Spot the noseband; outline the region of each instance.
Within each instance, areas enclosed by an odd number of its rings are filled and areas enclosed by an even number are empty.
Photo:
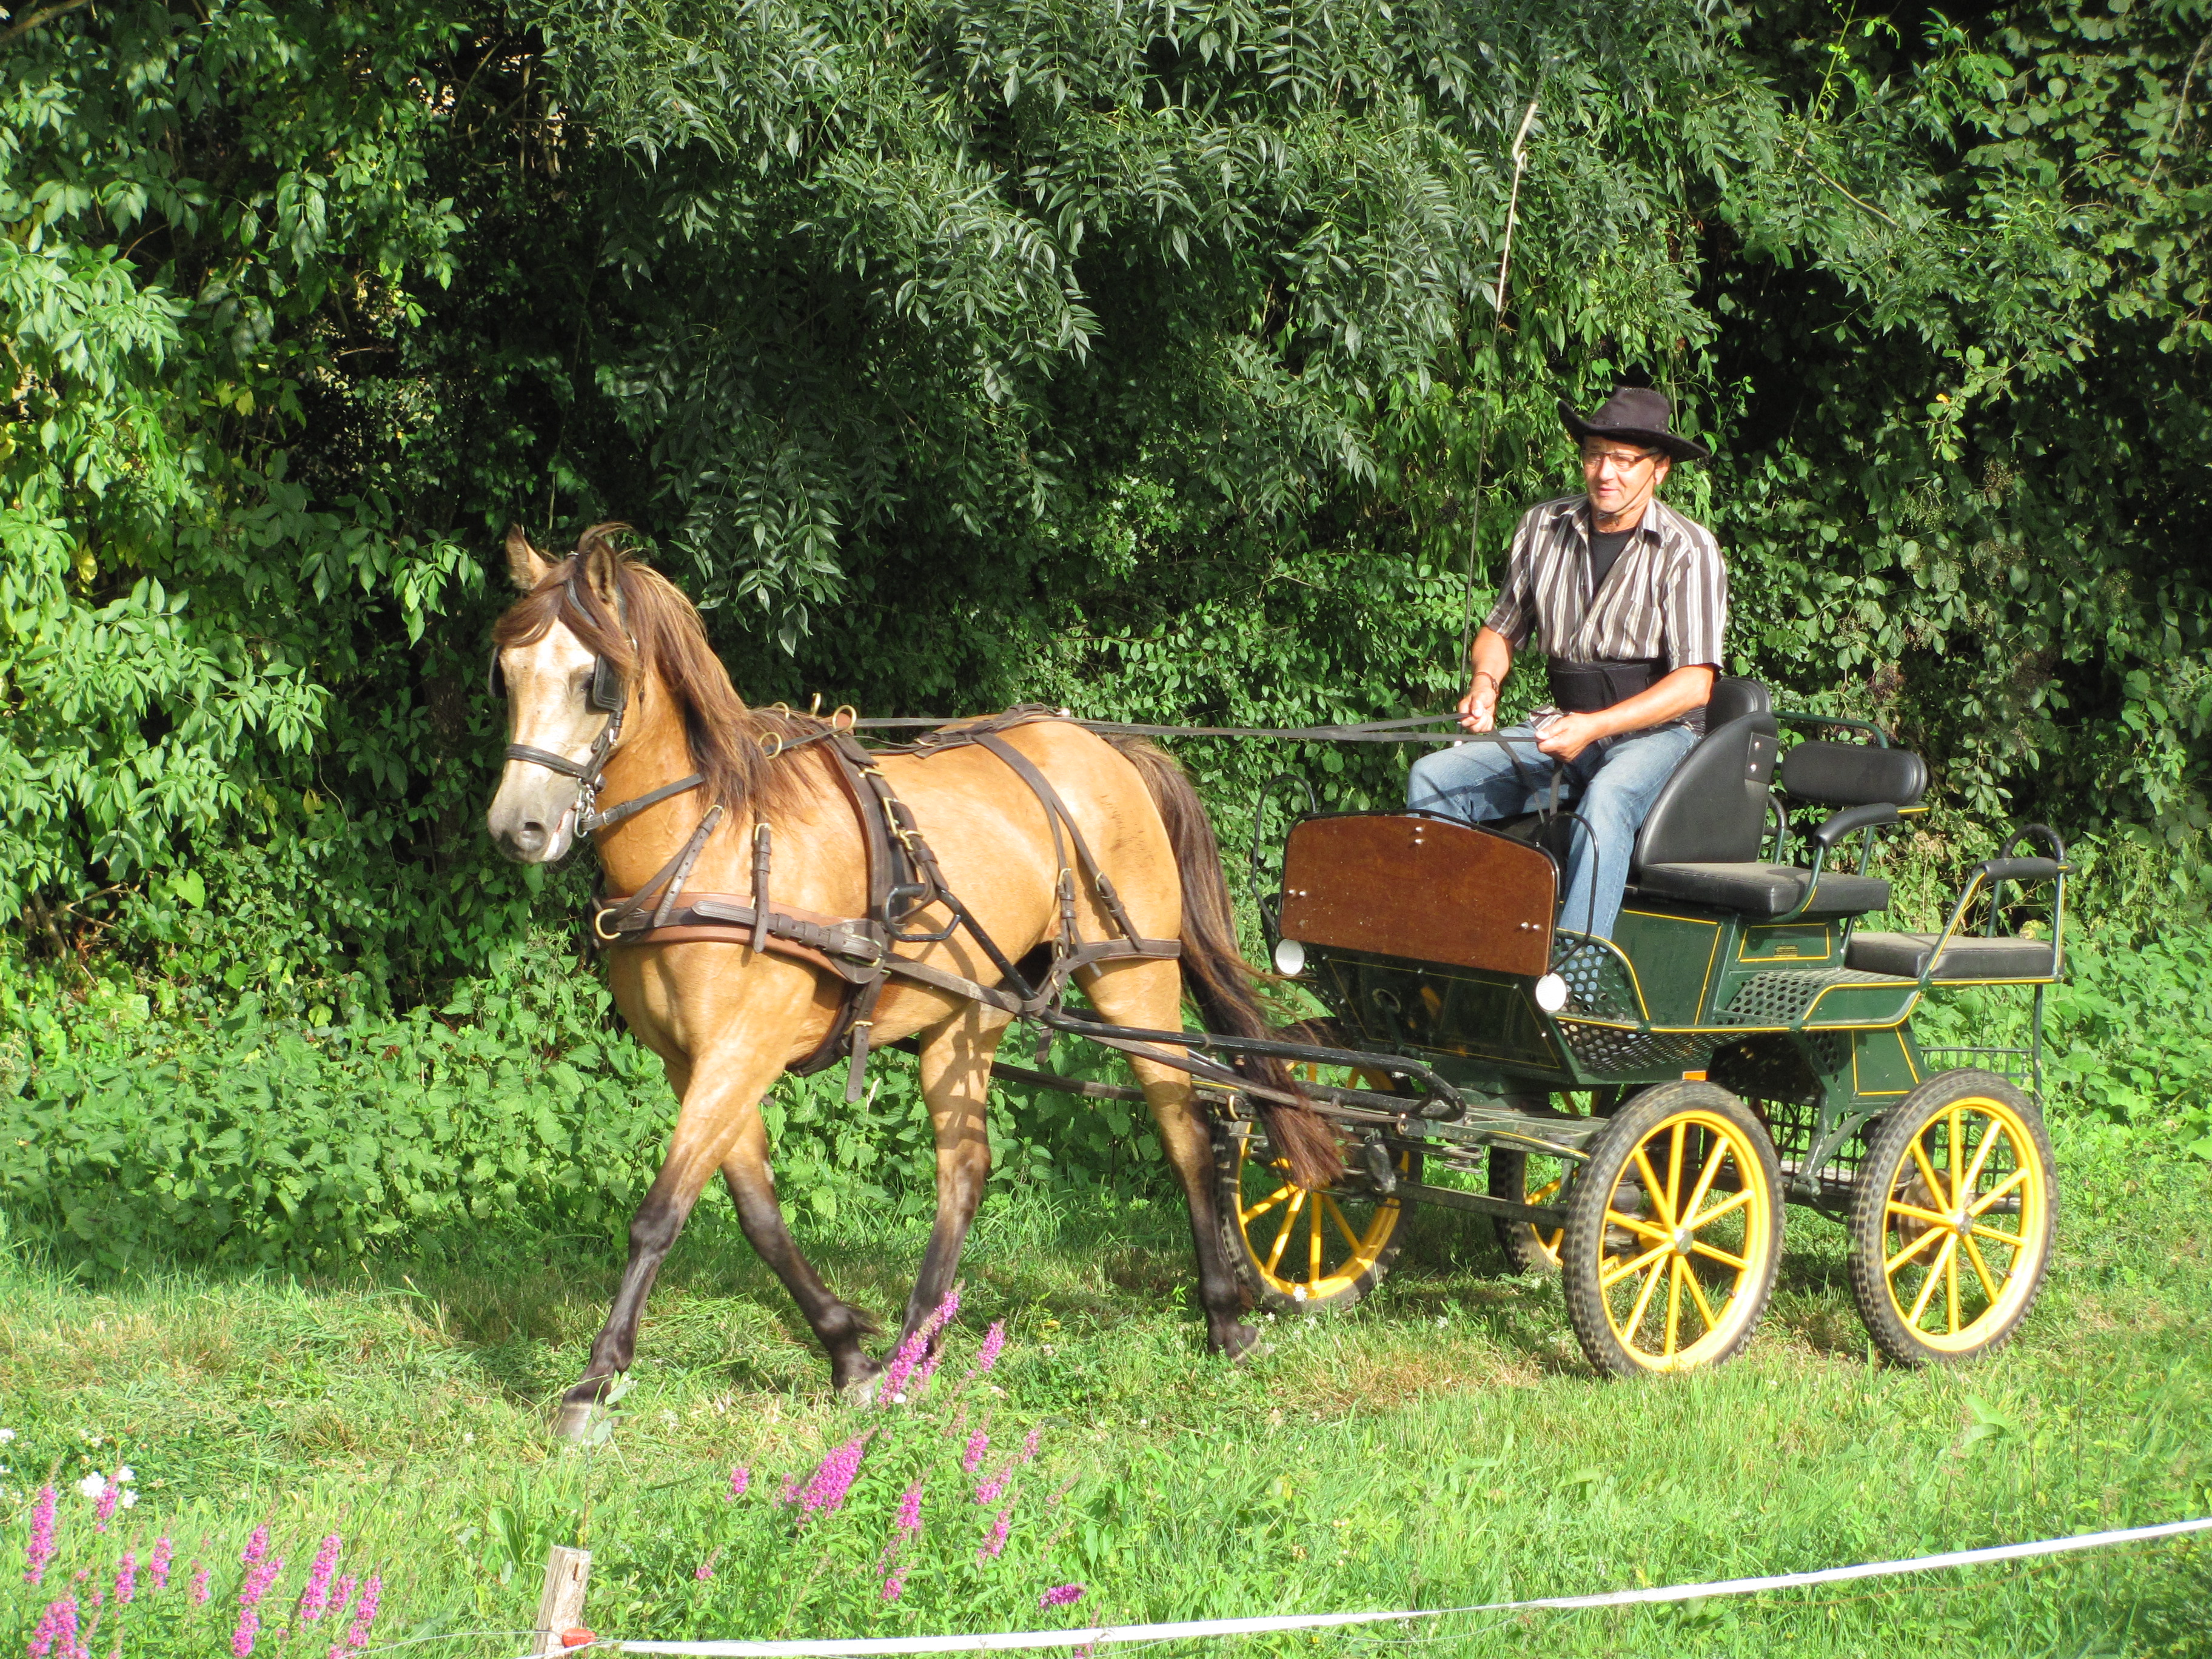
[[[597,809],[596,799],[606,764],[619,742],[628,699],[626,684],[614,664],[604,655],[597,655],[587,696],[587,707],[607,714],[608,721],[581,762],[532,745],[511,743],[504,750],[505,759],[522,761],[578,780],[577,841],[620,823],[658,803],[701,786],[704,779],[696,772],[602,812]],[[488,687],[494,698],[505,701],[507,689],[496,651],[489,671]],[[591,615],[581,601],[573,573],[563,584],[568,602],[583,617]],[[616,602],[617,619],[635,657],[638,653],[617,593]]]

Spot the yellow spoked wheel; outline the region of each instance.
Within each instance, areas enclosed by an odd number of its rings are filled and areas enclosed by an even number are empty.
[[[2039,1111],[2027,1096],[1993,1073],[1965,1070],[1943,1073],[1925,1082],[1878,1121],[1860,1170],[1850,1221],[1850,1277],[1853,1292],[1869,1334],[1889,1357],[1908,1364],[1950,1362],[1991,1351],[2014,1334],[2039,1292],[2047,1265],[2058,1199],[2051,1156]]]
[[[1488,1195],[1513,1202],[1550,1206],[1559,1206],[1572,1166],[1567,1160],[1493,1146],[1486,1153]],[[1494,1230],[1501,1249],[1516,1273],[1555,1275],[1559,1272],[1565,1227],[1548,1228],[1499,1216],[1494,1218]]]
[[[1561,1251],[1563,1287],[1571,1322],[1592,1364],[1620,1376],[1689,1370],[1731,1358],[1747,1345],[1771,1297],[1782,1236],[1782,1202],[1775,1154],[1765,1130],[1741,1100],[1711,1084],[1679,1083],[1648,1089],[1616,1113],[1571,1185]]]
[[[1216,1138],[1216,1193],[1222,1237],[1233,1267],[1255,1306],[1279,1313],[1350,1306],[1376,1284],[1397,1255],[1408,1232],[1413,1202],[1401,1194],[1384,1194],[1359,1146],[1346,1147],[1346,1176],[1333,1187],[1316,1190],[1292,1183],[1258,1125],[1222,1124]],[[1398,1182],[1419,1182],[1422,1165],[1419,1152],[1408,1149],[1383,1154]]]

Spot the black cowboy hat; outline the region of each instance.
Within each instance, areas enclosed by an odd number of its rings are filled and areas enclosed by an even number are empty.
[[[1588,421],[1583,420],[1564,398],[1559,401],[1559,410],[1568,430],[1578,441],[1591,436],[1635,443],[1662,451],[1677,460],[1709,460],[1712,452],[1701,442],[1668,431],[1671,406],[1667,397],[1654,389],[1620,386]]]

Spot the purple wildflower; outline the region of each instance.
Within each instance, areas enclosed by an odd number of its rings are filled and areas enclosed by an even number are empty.
[[[1024,1466],[1034,1461],[1038,1450],[1041,1439],[1042,1425],[1032,1427],[1025,1438],[1020,1462]]]
[[[149,1562],[153,1589],[158,1591],[165,1589],[173,1556],[173,1547],[170,1539],[165,1534],[157,1539]]]
[[[137,1560],[135,1552],[126,1550],[122,1555],[114,1583],[113,1596],[118,1604],[127,1604],[135,1598]]]
[[[1041,1608],[1052,1608],[1070,1606],[1080,1600],[1085,1593],[1085,1586],[1076,1583],[1068,1583],[1048,1589],[1040,1597],[1039,1605]]]
[[[234,1659],[247,1659],[253,1650],[259,1627],[258,1613],[252,1606],[241,1608],[231,1642],[231,1650]]]
[[[936,1362],[930,1352],[933,1340],[957,1313],[960,1302],[959,1290],[956,1286],[899,1346],[883,1376],[875,1401],[878,1407],[904,1402],[910,1378],[917,1391],[933,1372]],[[927,1358],[928,1362],[915,1379],[915,1368]]]
[[[71,1659],[77,1644],[77,1603],[73,1596],[52,1601],[46,1607],[27,1646],[28,1659],[45,1659],[58,1640],[63,1659]]]
[[[924,1482],[918,1480],[903,1493],[896,1522],[896,1531],[902,1537],[909,1537],[920,1532],[921,1525],[921,1507]]]
[[[1011,1468],[1001,1469],[981,1483],[975,1491],[975,1501],[978,1505],[987,1507],[995,1504],[1004,1492]]]
[[[832,1513],[842,1508],[861,1462],[866,1443],[872,1433],[872,1430],[856,1437],[826,1455],[797,1498],[802,1510],[802,1519],[818,1511]]]
[[[786,1478],[779,1499],[780,1503],[787,1505],[797,1501],[802,1482],[799,1475],[795,1473]]]
[[[343,1620],[350,1604],[357,1581],[352,1575],[343,1575],[338,1578],[331,1612],[334,1620]]]
[[[238,1600],[241,1609],[252,1609],[258,1605],[283,1567],[283,1557],[267,1559],[249,1570],[240,1587]]]
[[[341,1544],[341,1535],[335,1532],[323,1540],[312,1565],[308,1581],[301,1598],[299,1617],[303,1623],[319,1620],[329,1607],[329,1589]]]
[[[96,1500],[95,1510],[95,1530],[104,1532],[123,1495],[123,1488],[111,1480],[102,1487]]]
[[[988,1449],[988,1437],[983,1430],[978,1429],[970,1435],[963,1454],[962,1467],[964,1474],[973,1474],[981,1465]]]
[[[210,1597],[210,1571],[196,1561],[192,1565],[193,1568],[190,1599],[193,1605],[204,1604]]]
[[[709,1552],[708,1555],[701,1560],[695,1571],[695,1579],[702,1582],[711,1580],[714,1577],[714,1566],[720,1552],[720,1546]]]
[[[1003,1321],[993,1322],[988,1330],[978,1353],[974,1374],[988,1374],[994,1367],[1002,1352],[1005,1341],[1005,1328]]]
[[[732,1468],[729,1479],[727,1501],[734,1502],[744,1496],[750,1485],[750,1473],[747,1466],[737,1466]]]
[[[977,1551],[978,1562],[997,1558],[1003,1551],[1009,1530],[1012,1504],[1000,1511],[995,1517],[993,1526]]]
[[[357,1650],[367,1645],[370,1627],[380,1604],[380,1577],[372,1574],[362,1586],[352,1624],[346,1638],[348,1649]]]
[[[42,1583],[45,1569],[57,1550],[54,1538],[57,1495],[51,1483],[42,1487],[33,1509],[27,1553],[26,1582],[34,1586]],[[72,1600],[70,1618],[74,1620],[74,1603]]]
[[[887,1601],[896,1601],[902,1595],[904,1583],[904,1574],[902,1571],[894,1573],[884,1580],[880,1591],[881,1598]]]
[[[249,1539],[240,1556],[242,1563],[250,1567],[258,1565],[265,1557],[269,1543],[269,1531],[265,1524],[257,1528]]]

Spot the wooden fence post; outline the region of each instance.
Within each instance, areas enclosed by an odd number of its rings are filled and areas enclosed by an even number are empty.
[[[588,1551],[555,1545],[550,1550],[537,1620],[533,1652],[540,1656],[563,1653],[562,1632],[581,1625],[591,1560]]]

